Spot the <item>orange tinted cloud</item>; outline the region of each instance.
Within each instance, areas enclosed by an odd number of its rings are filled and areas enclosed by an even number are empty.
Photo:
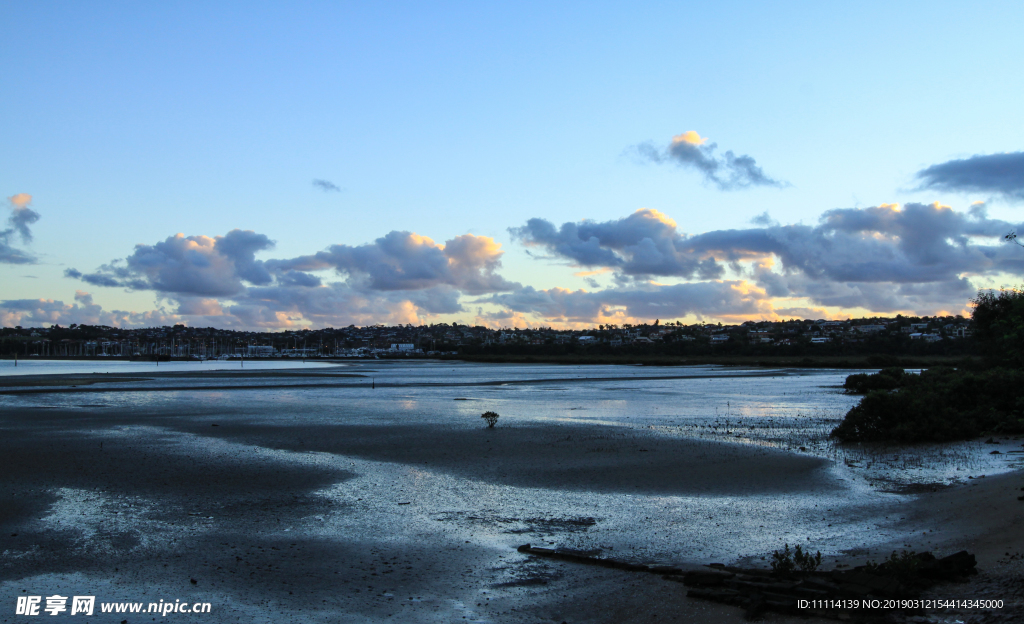
[[[32,195],[25,193],[18,193],[8,198],[9,202],[14,206],[18,208],[23,208],[29,205],[32,201]]]
[[[708,138],[703,138],[695,131],[691,130],[675,136],[672,139],[673,144],[684,143],[692,145],[702,145],[707,142]]]
[[[573,275],[577,277],[588,277],[602,274],[612,272],[612,269],[608,267],[604,267],[596,270],[590,271],[584,271],[574,272]]]

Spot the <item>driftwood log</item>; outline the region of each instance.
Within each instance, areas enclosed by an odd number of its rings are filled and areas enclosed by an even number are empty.
[[[913,566],[899,575],[886,568],[886,564],[875,566],[861,566],[846,570],[795,572],[783,575],[769,570],[712,564],[701,569],[684,571],[680,568],[667,566],[649,566],[577,551],[533,547],[527,543],[517,549],[521,553],[617,569],[658,574],[667,580],[677,581],[688,587],[687,596],[743,607],[748,617],[755,617],[765,610],[789,614],[815,615],[840,619],[868,619],[897,611],[889,605],[875,609],[864,609],[865,600],[871,605],[877,599],[882,606],[886,599],[912,598],[922,590],[942,582],[960,581],[976,572],[976,558],[964,550],[939,559],[930,553],[916,554]],[[844,604],[857,604],[857,608],[843,608]],[[903,609],[904,612],[917,612],[921,609]]]
[[[683,575],[683,569],[669,566],[649,566],[641,564],[637,564],[611,558],[599,557],[579,551],[560,549],[553,549],[538,547],[533,547],[528,543],[517,548],[518,552],[568,561],[637,572],[647,572],[664,575]]]

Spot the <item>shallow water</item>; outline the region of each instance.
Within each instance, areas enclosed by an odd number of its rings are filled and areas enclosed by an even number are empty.
[[[893,490],[910,483],[945,484],[971,476],[1008,471],[1022,462],[1019,454],[989,455],[992,449],[1004,447],[969,443],[929,445],[897,449],[834,445],[827,434],[859,399],[840,390],[844,378],[857,370],[797,369],[770,370],[716,367],[567,366],[384,361],[360,361],[344,365],[258,361],[245,364],[266,372],[276,366],[285,372],[306,371],[312,374],[296,378],[236,377],[229,380],[233,390],[202,389],[227,383],[224,378],[155,377],[141,384],[125,382],[91,386],[88,394],[74,393],[0,397],[0,406],[104,410],[205,412],[223,410],[243,420],[287,427],[337,423],[383,427],[409,425],[463,429],[481,427],[480,413],[493,410],[502,416],[497,429],[534,424],[590,425],[624,429],[662,438],[700,440],[775,449],[827,459],[835,478],[857,487]],[[85,372],[94,366],[93,362],[33,362],[56,372]],[[197,367],[223,367],[226,362],[161,364],[161,373],[195,373]],[[110,372],[157,372],[150,363],[112,362]],[[180,388],[185,383],[190,389],[159,392],[104,392],[102,388]],[[431,498],[442,497],[450,482]],[[789,513],[781,524],[793,525]],[[348,377],[326,377],[339,371]]]
[[[0,360],[0,377],[22,375],[117,374],[132,374],[158,372],[192,372],[222,370],[305,370],[331,368],[337,365],[322,362],[275,359],[219,360],[161,362],[94,359],[95,360],[44,360],[35,358],[19,359],[16,365],[13,360]]]

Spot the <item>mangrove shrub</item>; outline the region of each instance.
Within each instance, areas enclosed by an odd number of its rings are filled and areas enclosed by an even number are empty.
[[[999,364],[1020,367],[1024,364],[1024,291],[1016,288],[997,291],[980,291],[973,301],[972,324],[973,338],[987,355]]]
[[[493,428],[496,424],[499,418],[499,414],[495,412],[491,411],[487,411],[480,416],[487,422],[488,428]]]
[[[905,373],[897,377],[885,371],[851,382],[847,385],[870,389],[860,403],[849,411],[842,423],[833,430],[832,436],[842,441],[875,442],[900,442],[947,441],[968,439],[989,433],[1024,433],[1024,370],[1013,368],[995,368],[973,371],[934,367],[918,375]]]

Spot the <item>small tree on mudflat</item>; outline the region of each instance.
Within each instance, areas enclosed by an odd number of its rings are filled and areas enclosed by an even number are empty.
[[[499,419],[499,415],[495,412],[491,411],[487,411],[480,416],[487,422],[488,428],[494,428],[496,423]]]

